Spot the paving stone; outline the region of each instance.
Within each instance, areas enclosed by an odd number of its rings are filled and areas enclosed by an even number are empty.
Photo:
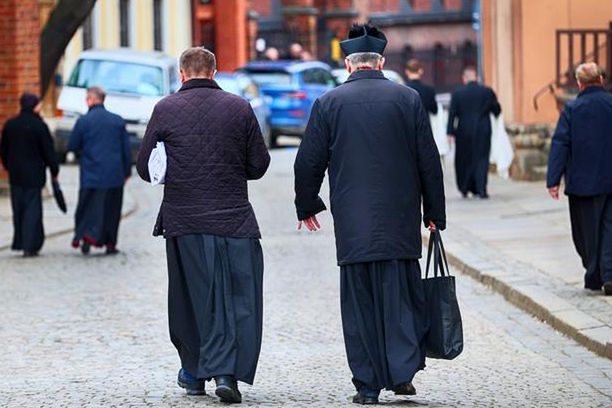
[[[69,235],[48,240],[42,256],[31,261],[0,250],[0,363],[0,407],[187,407],[224,406],[214,397],[212,384],[207,384],[208,397],[188,397],[175,384],[179,361],[168,337],[166,306],[167,275],[163,239],[150,237],[160,198],[160,190],[134,180],[127,188],[138,200],[138,211],[122,223],[119,244],[122,253],[113,257],[97,256],[83,257],[69,247]],[[264,329],[263,346],[255,385],[241,385],[245,406],[270,406],[313,407],[352,406],[349,398],[354,394],[346,361],[340,321],[339,280],[330,216],[326,213],[320,217],[324,230],[316,234],[295,231],[291,168],[295,150],[274,150],[271,170],[264,180],[248,186],[264,237],[262,243],[266,265],[264,281]],[[464,321],[465,351],[454,361],[428,360],[426,370],[416,376],[417,397],[397,397],[384,391],[380,400],[387,405],[423,406],[516,407],[534,406],[577,407],[612,407],[612,363],[588,351],[536,319],[507,303],[501,296],[464,275],[457,275],[457,289]]]

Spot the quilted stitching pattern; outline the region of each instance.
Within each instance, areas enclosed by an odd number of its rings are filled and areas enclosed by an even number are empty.
[[[267,169],[270,159],[254,114],[248,102],[239,97],[221,90],[211,80],[191,80],[179,92],[158,102],[148,126],[138,159],[138,171],[142,178],[148,181],[148,171],[146,164],[151,151],[157,141],[164,141],[168,157],[166,180],[160,218],[165,236],[176,236],[194,233],[204,233],[222,236],[242,238],[260,238],[256,217],[248,200],[247,180],[261,178]]]

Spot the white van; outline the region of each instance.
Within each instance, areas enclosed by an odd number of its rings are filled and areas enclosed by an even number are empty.
[[[67,143],[77,118],[87,112],[88,108],[85,102],[86,89],[91,86],[101,86],[107,94],[105,102],[106,109],[121,116],[125,119],[130,137],[133,159],[136,154],[155,104],[162,98],[178,90],[181,85],[178,75],[177,60],[160,52],[145,52],[122,48],[113,50],[90,50],[82,52],[70,76],[63,86],[57,105],[59,118],[56,123],[55,138],[55,146],[60,160],[65,161]]]

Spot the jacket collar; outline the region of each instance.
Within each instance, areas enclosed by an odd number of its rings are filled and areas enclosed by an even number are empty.
[[[210,79],[202,78],[195,78],[189,80],[185,82],[179,90],[179,92],[195,88],[204,88],[221,89],[215,81]]]
[[[353,72],[345,82],[346,83],[362,79],[381,79],[385,80],[387,79],[382,72],[382,71],[374,69],[364,69],[360,70],[357,70]]]
[[[99,108],[103,109],[105,108],[103,104],[101,103],[93,105],[89,108],[89,111],[91,111],[95,109],[101,109]]]
[[[606,91],[604,87],[599,85],[592,85],[594,86],[589,86],[582,91],[578,94],[578,97],[581,97],[588,94],[596,93],[600,92],[604,92]]]

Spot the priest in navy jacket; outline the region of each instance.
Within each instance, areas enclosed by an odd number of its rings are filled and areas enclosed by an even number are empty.
[[[594,63],[587,63],[579,66],[576,71],[580,92],[576,100],[569,102],[561,113],[552,142],[548,165],[547,186],[552,197],[558,200],[562,176],[565,180],[565,192],[569,198],[570,214],[574,244],[586,270],[584,287],[594,290],[604,289],[606,295],[612,295],[612,95],[605,90],[600,68]]]
[[[80,160],[80,183],[79,198],[75,218],[75,233],[72,244],[76,249],[80,246],[83,253],[87,255],[91,246],[106,247],[106,254],[114,254],[118,252],[116,248],[123,198],[124,183],[131,174],[132,164],[129,137],[127,133],[125,121],[119,116],[106,110],[104,106],[105,94],[104,90],[98,87],[92,87],[87,90],[86,102],[90,110],[77,121],[69,141],[68,150],[78,153]]]
[[[341,310],[347,358],[357,392],[353,399],[354,403],[375,404],[382,389],[389,389],[400,395],[415,394],[411,379],[425,364],[424,337],[428,329],[425,299],[418,259],[421,255],[421,222],[432,228],[445,228],[445,205],[442,169],[427,113],[416,90],[388,81],[383,75],[385,36],[376,27],[356,25],[349,31],[349,39],[341,43],[350,76],[345,83],[321,96],[314,104],[307,129],[295,161],[295,202],[298,218],[311,231],[320,228],[316,215],[327,208],[319,195],[326,170],[329,175],[331,207],[335,228],[337,255],[341,278]]]

